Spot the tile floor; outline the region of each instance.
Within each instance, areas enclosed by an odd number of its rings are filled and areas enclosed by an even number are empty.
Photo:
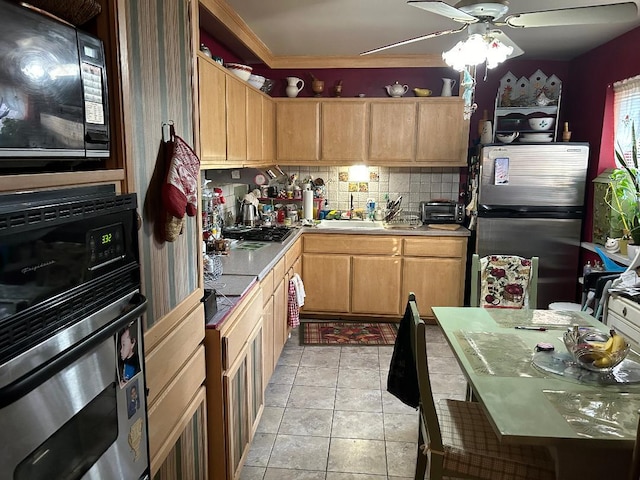
[[[241,475],[242,480],[413,480],[417,447],[418,427],[417,411],[407,406],[386,391],[386,382],[393,346],[299,346],[298,328],[286,344],[265,394],[265,408]],[[427,336],[431,380],[436,402],[441,398],[464,399],[466,383],[448,346],[437,325],[427,325]]]

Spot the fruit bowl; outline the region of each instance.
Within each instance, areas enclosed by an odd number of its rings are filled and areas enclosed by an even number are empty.
[[[568,352],[576,363],[583,368],[594,372],[603,373],[607,373],[611,371],[625,359],[629,352],[630,346],[623,337],[612,330],[610,335],[603,334],[595,331],[590,331],[580,334],[575,330],[565,332],[563,339]]]

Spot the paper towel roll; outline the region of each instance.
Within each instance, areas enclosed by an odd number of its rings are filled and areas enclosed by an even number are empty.
[[[311,220],[313,219],[313,191],[309,190],[303,190],[303,215],[304,219]]]

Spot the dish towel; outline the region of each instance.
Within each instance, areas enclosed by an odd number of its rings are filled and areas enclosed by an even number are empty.
[[[299,307],[304,307],[304,299],[306,295],[303,283],[301,277],[296,272],[292,278],[296,290],[297,302]]]
[[[297,299],[297,294],[294,280],[293,278],[289,280],[288,291],[288,306],[287,323],[289,327],[294,328],[298,327],[300,323],[299,312],[299,305]]]

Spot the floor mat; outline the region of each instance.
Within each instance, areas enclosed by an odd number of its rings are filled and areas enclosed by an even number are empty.
[[[302,330],[301,341],[301,345],[394,345],[397,331],[397,323],[377,323],[347,322],[343,321],[337,322],[314,322],[301,320],[301,326]]]

